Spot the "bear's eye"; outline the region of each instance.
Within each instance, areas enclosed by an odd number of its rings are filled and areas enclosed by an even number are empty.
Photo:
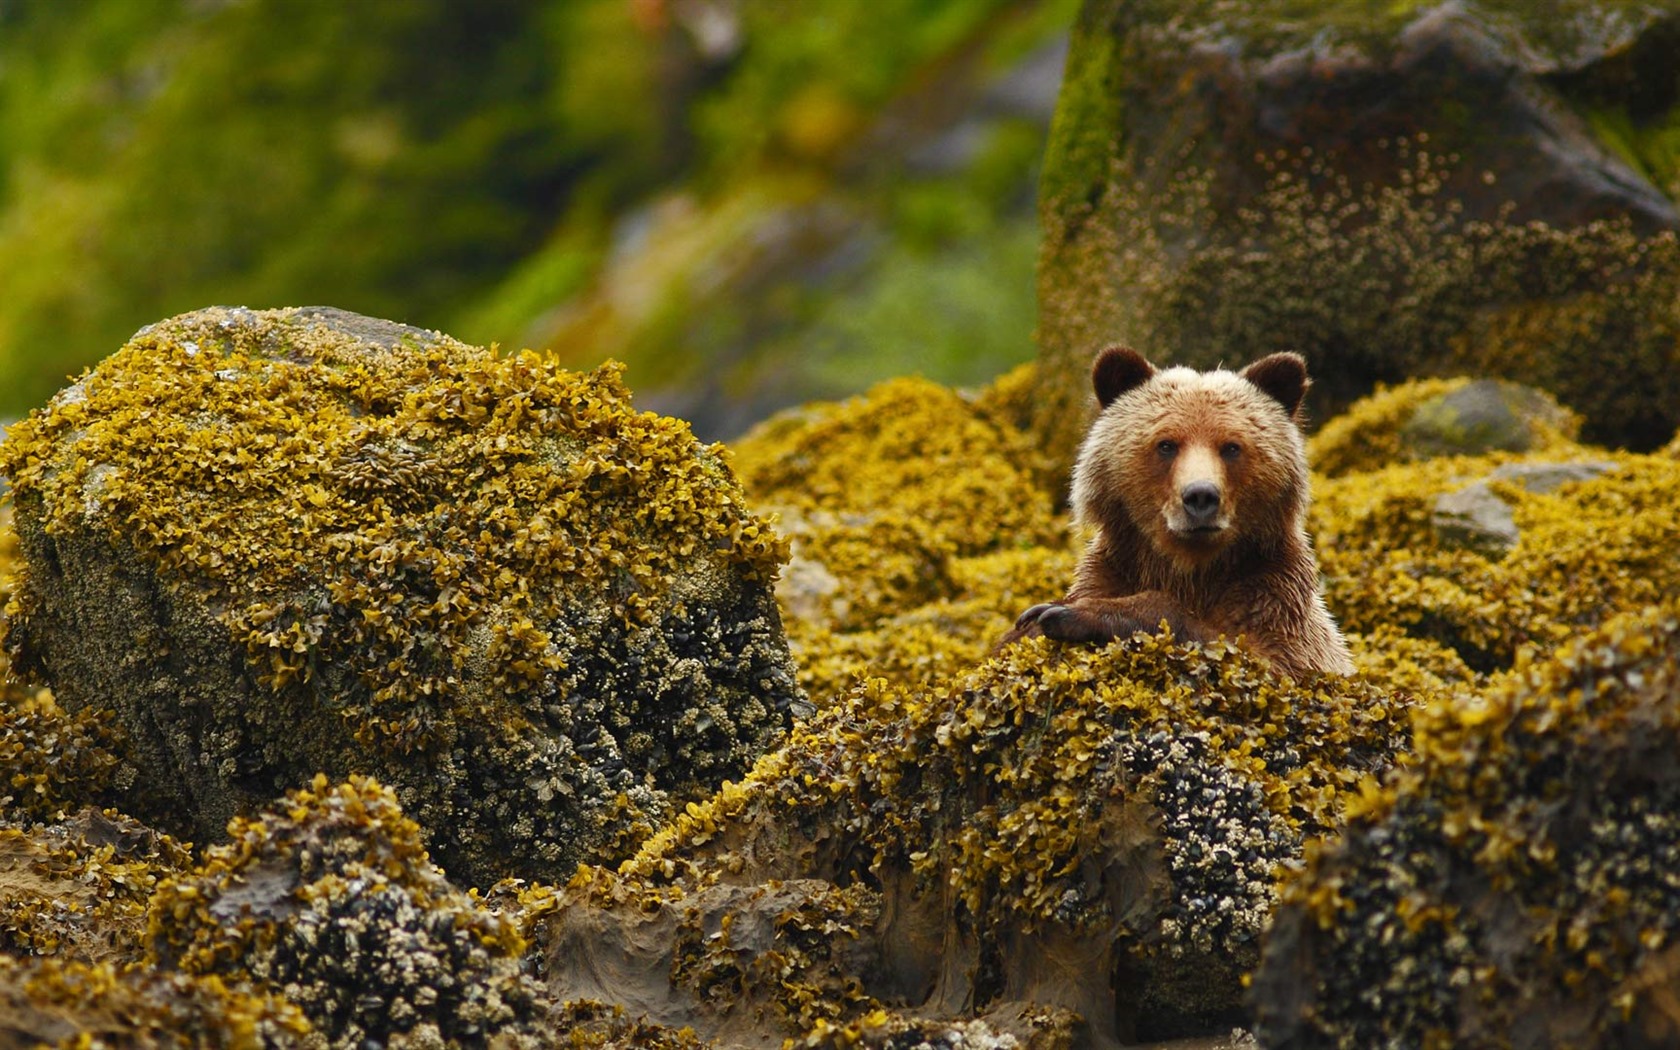
[[[1156,448],[1159,455],[1163,458],[1172,458],[1177,454],[1179,447],[1177,442],[1169,439],[1158,441]]]
[[[1242,450],[1240,445],[1235,442],[1226,442],[1220,448],[1220,454],[1222,458],[1228,461],[1233,461],[1241,455]]]

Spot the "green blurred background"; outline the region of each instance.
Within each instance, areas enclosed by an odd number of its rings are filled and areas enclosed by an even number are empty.
[[[0,420],[24,413],[146,323],[207,304],[330,305],[446,331],[469,342],[550,348],[576,367],[623,359],[640,404],[690,418],[704,437],[728,437],[790,402],[847,394],[889,375],[919,372],[949,384],[976,383],[1033,354],[1036,176],[1077,2],[1063,0],[0,0]]]

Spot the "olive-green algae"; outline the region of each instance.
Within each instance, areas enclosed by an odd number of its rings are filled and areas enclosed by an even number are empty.
[[[1377,389],[1328,421],[1307,440],[1308,461],[1315,472],[1332,477],[1381,469],[1395,464],[1452,454],[1467,455],[1493,451],[1484,434],[1476,433],[1456,420],[1452,400],[1475,385],[1468,376],[1445,379],[1412,380],[1390,388],[1379,383]],[[1564,456],[1581,451],[1575,442],[1580,426],[1580,418],[1556,405],[1543,393],[1500,382],[1495,389],[1512,401],[1525,401],[1526,413],[1509,421],[1516,433],[1509,450]]]
[[[448,882],[428,858],[418,825],[404,816],[394,794],[374,781],[356,776],[336,786],[321,775],[253,818],[237,818],[229,828],[230,843],[210,848],[196,867],[159,887],[149,914],[149,964],[157,968],[244,982],[282,994],[301,1009],[329,1047],[356,1050],[369,1042],[396,1047],[537,1047],[541,992],[519,969],[524,944],[513,922],[487,910]]]
[[[1672,602],[1621,616],[1541,657],[1526,659],[1479,696],[1419,711],[1415,759],[1349,809],[1349,824],[1340,839],[1309,853],[1305,871],[1289,883],[1254,984],[1261,1042],[1273,1047],[1457,1047],[1670,1045],[1638,1029],[1652,1019],[1651,993],[1673,988],[1672,946],[1680,935],[1680,778],[1672,757],[1680,743],[1680,608]]]
[[[903,683],[930,682],[982,659],[1022,601],[1060,585],[1071,566],[1066,523],[1054,515],[1053,487],[1045,484],[1046,463],[1020,425],[1028,412],[1033,369],[1023,366],[971,396],[917,378],[891,381],[847,402],[806,406],[768,421],[735,445],[737,469],[755,506],[778,513],[794,544],[794,557],[777,589],[802,686],[819,705],[837,696],[863,674],[883,674]]]
[[[1639,608],[1680,590],[1680,526],[1673,509],[1680,504],[1680,464],[1670,458],[1593,450],[1590,458],[1614,465],[1604,476],[1566,484],[1552,492],[1531,492],[1516,483],[1494,482],[1491,487],[1510,507],[1521,538],[1503,558],[1454,546],[1437,535],[1431,521],[1436,498],[1485,478],[1501,463],[1551,461],[1548,455],[1451,457],[1320,480],[1310,516],[1329,606],[1345,630],[1364,633],[1393,628],[1447,646],[1476,672],[1508,667],[1525,646],[1547,650],[1618,612]]]
[[[323,1045],[301,1012],[281,997],[238,989],[213,976],[204,977],[51,959],[18,959],[0,952],[0,1010],[9,1046],[46,1046],[72,1050],[278,1050]]]
[[[1280,866],[1299,856],[1302,840],[1336,828],[1344,802],[1366,776],[1392,763],[1405,741],[1408,701],[1357,679],[1282,680],[1227,644],[1185,649],[1164,638],[1142,637],[1103,649],[1025,642],[942,686],[924,690],[873,678],[796,730],[788,746],[763,758],[746,779],[687,809],[614,874],[585,868],[556,906],[601,946],[628,934],[591,914],[658,915],[696,906],[711,889],[816,879],[859,895],[824,920],[871,932],[881,963],[854,973],[862,996],[829,998],[824,1024],[850,1024],[888,1000],[949,1012],[1014,998],[1074,1010],[1100,1032],[1154,1038],[1213,1031],[1236,1018],[1242,973],[1253,964]],[[779,1006],[790,1034],[810,1024],[801,1000],[778,1001],[774,990],[758,994]],[[566,952],[549,954],[551,988],[566,987]],[[781,952],[781,945],[759,941],[759,952]]]
[[[769,588],[786,547],[745,505],[720,448],[699,446],[682,422],[634,411],[614,368],[574,374],[531,352],[501,357],[440,336],[328,310],[258,312],[212,309],[153,326],[11,431],[0,452],[16,503],[27,566],[10,606],[7,640],[19,668],[51,680],[67,708],[117,705],[148,789],[174,802],[155,811],[213,839],[230,815],[323,771],[377,771],[430,832],[437,855],[466,879],[566,870],[575,860],[621,856],[668,806],[744,769],[780,730],[797,695]]]
[[[862,626],[947,593],[946,568],[950,559],[1045,542],[1054,535],[1050,503],[1030,467],[1035,457],[1028,436],[1007,423],[1001,397],[982,408],[954,391],[920,379],[900,379],[881,384],[860,397],[841,403],[811,405],[772,419],[735,444],[735,462],[744,486],[757,504],[781,509],[802,555],[806,548],[846,585],[830,617],[843,625]]]
[[[120,814],[87,809],[65,820],[25,828],[0,822],[0,953],[22,956],[51,956],[61,960],[129,966],[140,962],[144,955],[147,907],[160,881],[180,873],[191,859],[187,847]]]

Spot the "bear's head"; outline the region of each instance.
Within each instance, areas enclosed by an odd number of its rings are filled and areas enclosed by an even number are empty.
[[[1156,370],[1142,355],[1126,347],[1111,347],[1097,356],[1092,379],[1101,409],[1080,451],[1073,478],[1072,501],[1079,518],[1112,532],[1133,527],[1158,551],[1186,569],[1194,569],[1239,546],[1267,548],[1300,531],[1308,496],[1308,472],[1300,423],[1301,406],[1309,384],[1304,359],[1293,353],[1275,353],[1237,371],[1200,372],[1183,366]]]

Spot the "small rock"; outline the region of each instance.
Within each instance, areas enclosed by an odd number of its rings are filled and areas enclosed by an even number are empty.
[[[1542,444],[1546,431],[1562,430],[1569,425],[1569,414],[1545,393],[1516,383],[1483,379],[1420,404],[1402,430],[1402,440],[1415,458],[1449,455],[1475,455],[1495,451],[1526,452]]]
[[[1495,556],[1502,556],[1515,546],[1521,536],[1510,505],[1493,490],[1491,482],[1513,481],[1529,493],[1548,494],[1567,482],[1592,480],[1614,469],[1616,464],[1606,461],[1583,461],[1570,463],[1507,464],[1496,469],[1485,479],[1452,493],[1443,494],[1436,501],[1432,521],[1437,538],[1444,545],[1476,550]]]

